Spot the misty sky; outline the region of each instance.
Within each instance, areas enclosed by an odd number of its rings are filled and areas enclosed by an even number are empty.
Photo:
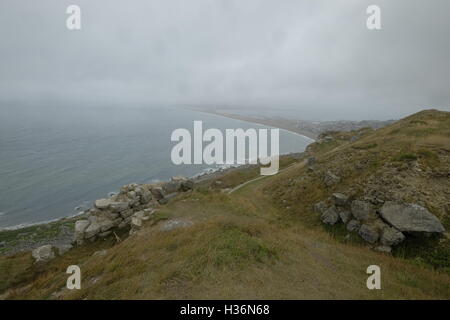
[[[0,0],[0,104],[21,103],[36,106],[53,103],[72,108],[93,105],[117,105],[124,107],[143,105],[238,106],[244,108],[267,108],[292,111],[302,119],[384,119],[400,117],[424,108],[450,109],[450,1],[446,0],[228,0],[70,0]],[[366,27],[366,7],[375,3],[382,8],[382,31],[369,31]],[[80,5],[82,12],[82,31],[69,31],[66,27],[66,7],[71,4]]]

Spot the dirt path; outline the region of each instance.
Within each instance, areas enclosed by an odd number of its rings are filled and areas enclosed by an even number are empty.
[[[228,194],[231,194],[245,186],[251,183],[267,178],[272,177],[270,176],[260,176],[260,177],[249,180],[237,186],[229,191],[228,190]],[[277,174],[279,174],[296,165],[304,165],[305,161],[304,161],[300,163],[299,164],[298,162],[291,164],[287,167],[279,171]]]

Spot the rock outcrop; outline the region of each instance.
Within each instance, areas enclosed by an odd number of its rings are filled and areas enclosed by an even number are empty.
[[[383,205],[380,211],[382,218],[395,228],[403,232],[418,232],[441,233],[446,231],[438,219],[425,208],[416,204],[405,204],[388,201]]]
[[[439,220],[426,209],[416,204],[406,204],[388,201],[387,202],[381,201],[382,206],[377,206],[370,202],[359,199],[349,201],[350,197],[343,193],[333,193],[331,198],[317,203],[313,206],[314,212],[318,213],[322,222],[329,225],[335,225],[341,221],[346,225],[346,229],[350,232],[357,232],[359,236],[367,242],[374,245],[375,250],[386,253],[391,252],[391,247],[395,246],[404,241],[407,233],[443,233],[445,230]]]
[[[131,184],[123,186],[118,194],[115,194],[108,198],[100,199],[96,200],[93,207],[86,213],[86,217],[77,221],[75,225],[74,240],[78,245],[82,245],[86,241],[94,241],[98,238],[105,238],[112,234],[115,228],[122,229],[129,228],[131,234],[142,228],[144,221],[149,220],[158,207],[167,203],[181,192],[186,192],[193,189],[194,183],[191,179],[187,179],[183,177],[174,177],[168,182],[153,184]]]

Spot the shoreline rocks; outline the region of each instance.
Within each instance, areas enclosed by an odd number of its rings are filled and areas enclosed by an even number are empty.
[[[87,217],[76,221],[75,226],[74,242],[78,245],[84,244],[86,240],[90,241],[94,241],[98,238],[104,238],[109,236],[115,228],[122,229],[130,228],[130,235],[142,228],[144,221],[149,220],[158,206],[166,204],[181,192],[186,192],[192,190],[194,186],[193,180],[178,176],[173,178],[169,181],[155,184],[144,184],[140,185],[134,183],[123,186],[118,194],[114,194],[110,197],[96,200],[93,207],[87,211]]]

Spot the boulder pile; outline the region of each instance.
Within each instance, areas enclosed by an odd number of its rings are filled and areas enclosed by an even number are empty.
[[[174,197],[181,192],[186,192],[193,189],[194,185],[193,180],[182,177],[173,177],[170,181],[156,184],[129,184],[122,187],[119,193],[107,198],[95,200],[93,208],[88,211],[83,219],[76,221],[74,241],[76,244],[81,245],[87,241],[94,241],[98,238],[105,238],[112,234],[114,228],[124,229],[129,227],[131,235],[142,227],[144,221],[148,220],[156,211],[159,206],[167,203]]]
[[[350,197],[341,193],[334,193],[328,201],[322,201],[314,205],[314,211],[320,214],[322,222],[329,225],[334,225],[340,222],[344,223],[348,232],[357,232],[359,236],[367,242],[374,246],[374,249],[381,252],[391,252],[391,248],[402,242],[408,234],[419,233],[442,233],[446,231],[437,217],[436,217],[425,208],[416,204],[403,203],[391,201],[384,202],[381,206],[377,206],[370,202],[358,199],[350,201]]]

